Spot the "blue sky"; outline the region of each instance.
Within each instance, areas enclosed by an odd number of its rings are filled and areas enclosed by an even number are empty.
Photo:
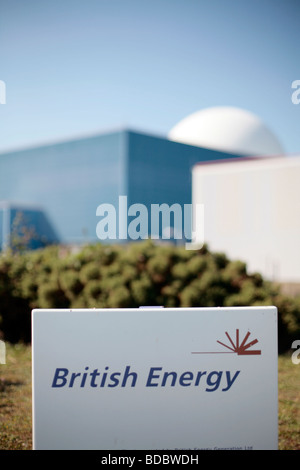
[[[164,137],[176,123],[189,114],[203,108],[222,105],[239,107],[250,110],[260,117],[277,136],[288,153],[300,153],[300,105],[291,103],[292,82],[300,78],[300,2],[296,0],[104,0],[0,0],[0,79],[6,83],[6,105],[0,105],[0,151],[125,127]]]

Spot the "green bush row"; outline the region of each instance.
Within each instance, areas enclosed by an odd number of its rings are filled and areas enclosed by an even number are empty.
[[[10,252],[0,255],[0,328],[5,339],[11,342],[30,342],[31,330],[31,309],[36,308],[113,308],[137,307],[144,305],[161,305],[167,307],[193,307],[277,305],[279,313],[279,346],[281,351],[288,349],[293,339],[300,336],[300,300],[283,296],[277,287],[268,282],[258,273],[249,274],[245,263],[239,260],[231,261],[222,253],[212,253],[205,245],[200,251],[190,251],[182,247],[167,245],[156,245],[149,241],[124,245],[104,245],[98,244],[86,246],[76,253],[65,247],[56,246],[18,254]]]

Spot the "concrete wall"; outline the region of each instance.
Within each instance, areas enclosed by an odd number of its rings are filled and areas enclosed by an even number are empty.
[[[248,265],[249,271],[259,271],[267,278],[278,281],[287,282],[300,281],[300,156],[288,157],[266,158],[238,160],[230,162],[196,165],[193,170],[193,203],[204,203],[204,227],[205,239],[211,250],[225,252],[229,257],[246,261]]]

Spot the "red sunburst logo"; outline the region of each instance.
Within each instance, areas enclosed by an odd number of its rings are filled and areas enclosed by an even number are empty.
[[[254,350],[250,348],[258,342],[257,338],[247,343],[249,337],[252,334],[248,331],[240,343],[240,338],[239,329],[236,329],[235,342],[226,331],[225,333],[229,341],[229,345],[217,340],[217,342],[224,347],[230,351],[222,351],[200,352],[192,352],[192,354],[230,354],[234,353],[240,355],[261,355],[261,350]]]

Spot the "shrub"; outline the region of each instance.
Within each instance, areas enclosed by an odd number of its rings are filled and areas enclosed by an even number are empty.
[[[31,308],[116,308],[137,307],[141,305],[162,305],[166,307],[194,307],[270,305],[277,305],[279,314],[278,327],[280,352],[290,347],[292,340],[300,337],[300,300],[283,296],[277,287],[263,279],[260,273],[249,274],[245,263],[239,260],[229,260],[223,253],[211,253],[206,245],[199,251],[189,251],[181,247],[154,244],[150,241],[120,246],[106,246],[99,244],[85,246],[75,254],[65,247],[50,247],[34,251],[17,253],[8,252],[0,256],[0,329],[4,337],[11,342],[30,341],[31,325]]]

